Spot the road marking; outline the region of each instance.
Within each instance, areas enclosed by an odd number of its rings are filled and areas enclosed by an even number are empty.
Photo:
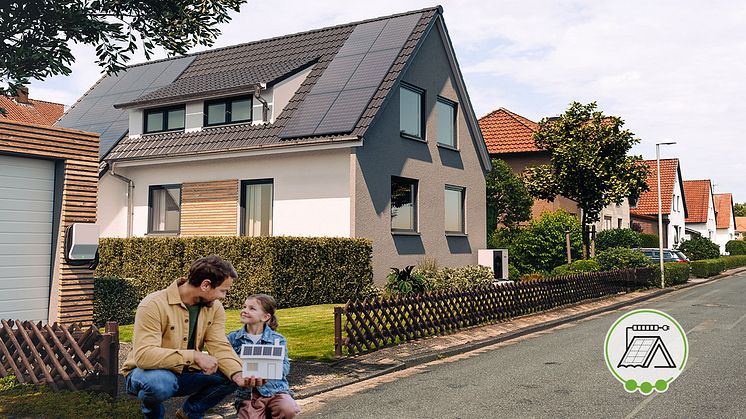
[[[746,314],[745,314],[740,317],[740,318],[730,325],[729,324],[726,328],[727,330],[731,330],[735,328],[735,326],[736,326],[746,318]]]
[[[707,319],[686,332],[687,335],[693,332],[703,331],[712,329],[716,320],[714,319]]]
[[[647,397],[634,408],[625,418],[626,419],[631,419],[655,398],[656,398],[659,393],[655,392],[654,393]]]

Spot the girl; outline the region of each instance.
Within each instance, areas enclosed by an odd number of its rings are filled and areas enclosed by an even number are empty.
[[[283,378],[279,380],[267,380],[266,384],[252,389],[241,388],[236,392],[237,399],[235,405],[240,419],[265,419],[266,409],[270,410],[272,419],[292,418],[301,411],[291,396],[287,376],[290,367],[287,352],[286,339],[274,330],[279,326],[275,314],[277,304],[273,297],[265,294],[257,294],[248,297],[240,314],[240,321],[245,325],[240,329],[228,334],[228,340],[238,354],[243,344],[264,344],[273,345],[278,338],[281,345],[285,346],[285,356],[283,362]]]

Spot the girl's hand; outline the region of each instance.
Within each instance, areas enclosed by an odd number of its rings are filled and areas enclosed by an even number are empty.
[[[248,377],[244,377],[242,373],[237,373],[233,375],[232,380],[240,387],[248,388],[255,387],[260,387],[266,384],[266,379],[261,378],[253,376]]]

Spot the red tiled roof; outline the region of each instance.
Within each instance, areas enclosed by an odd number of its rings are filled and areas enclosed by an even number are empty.
[[[688,212],[688,216],[685,223],[706,223],[708,219],[708,215],[711,192],[711,181],[707,179],[705,180],[693,180],[683,181],[684,195],[686,199],[686,204]]]
[[[716,216],[716,224],[717,228],[728,228],[731,226],[731,222],[733,218],[732,209],[733,206],[732,193],[713,194],[715,204]]]
[[[640,163],[645,164],[649,167],[649,174],[647,180],[649,190],[643,193],[640,197],[636,207],[630,209],[631,214],[646,215],[651,215],[658,214],[657,193],[657,167],[656,160],[644,160]],[[660,159],[661,173],[661,188],[662,214],[670,214],[673,193],[673,189],[677,176],[679,163],[678,159]]]
[[[538,131],[539,127],[537,123],[503,108],[500,108],[479,119],[479,125],[490,155],[494,154],[541,151],[535,144],[533,138],[534,133]]]
[[[40,100],[30,99],[28,104],[18,102],[12,98],[0,95],[0,107],[6,111],[5,115],[0,114],[0,120],[4,119],[9,120],[44,125],[52,125],[61,117],[64,112],[64,105]]]
[[[746,217],[735,217],[736,227],[736,231],[742,232],[746,232]]]

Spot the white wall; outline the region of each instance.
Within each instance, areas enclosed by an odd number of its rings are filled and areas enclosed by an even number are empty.
[[[721,254],[726,254],[725,247],[726,243],[731,240],[735,240],[735,230],[732,225],[727,228],[721,228],[717,229],[716,236],[714,241],[719,245]]]
[[[714,202],[711,193],[708,200],[708,208],[707,223],[687,223],[686,228],[694,230],[700,233],[703,237],[708,238],[714,242],[716,241],[716,222],[714,208]],[[688,240],[691,237],[687,237]]]
[[[685,218],[683,194],[682,185],[678,176],[678,174],[675,179],[673,196],[668,199],[672,199],[671,213],[669,215],[668,234],[668,248],[672,248],[674,247],[683,240],[685,232]],[[679,226],[679,243],[675,242],[675,227]]]
[[[630,228],[630,219],[629,202],[626,198],[621,205],[612,204],[602,209],[599,215],[599,221],[595,223],[597,232],[607,229],[604,221],[605,217],[611,217],[611,229],[615,229],[619,228],[619,221],[621,218],[621,228]]]
[[[350,149],[343,148],[332,150],[288,153],[203,161],[199,162],[161,163],[157,165],[117,167],[116,172],[133,180],[135,185],[134,202],[133,236],[143,236],[147,234],[148,211],[148,193],[150,185],[175,184],[233,179],[245,180],[270,178],[274,180],[273,235],[314,236],[329,236],[350,237]],[[102,237],[126,237],[126,183],[107,174],[99,182],[99,199],[98,216]],[[237,234],[239,224],[237,219]]]

